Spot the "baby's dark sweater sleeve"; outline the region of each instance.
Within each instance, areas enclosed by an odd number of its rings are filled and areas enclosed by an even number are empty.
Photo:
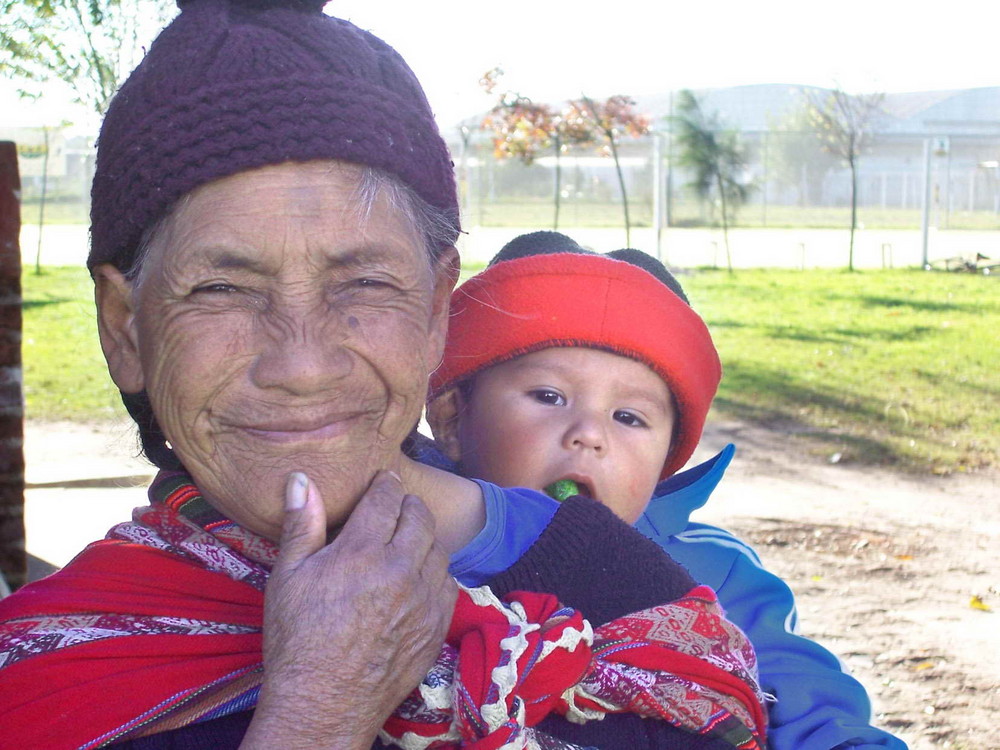
[[[510,568],[488,582],[498,597],[516,589],[556,594],[563,603],[579,610],[596,627],[625,614],[672,601],[686,594],[697,584],[682,566],[674,561],[657,545],[626,524],[600,503],[583,497],[576,497],[566,500],[534,545]]]

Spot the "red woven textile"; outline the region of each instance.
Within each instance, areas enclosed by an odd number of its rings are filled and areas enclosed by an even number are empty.
[[[222,691],[214,700],[229,698],[224,688],[261,669],[262,593],[252,587],[150,547],[115,541],[93,543],[60,573],[32,584],[0,602],[0,716],[5,743],[10,747],[98,747],[103,741],[131,734],[167,711],[181,711],[187,702],[210,700],[207,694]]]
[[[107,540],[92,544],[64,569],[0,601],[0,720],[4,747],[97,747],[128,737],[160,732],[253,707],[263,677],[262,640],[263,589],[275,552],[273,545],[215,516],[196,524],[168,502],[137,510],[134,522],[114,527]],[[738,748],[762,748],[764,720],[752,649],[741,632],[725,619],[711,590],[700,586],[679,600],[617,619],[593,631],[580,612],[562,606],[554,596],[516,591],[500,602],[487,587],[462,590],[445,646],[435,667],[386,725],[381,737],[403,747],[470,747],[478,750],[542,740],[546,748],[569,747],[552,738],[536,737],[532,728],[554,710],[574,721],[595,720],[607,712],[629,712],[663,720],[691,732],[722,737]],[[170,498],[188,487],[181,482]]]
[[[541,736],[532,729],[553,710],[575,721],[598,719],[606,713],[627,712],[668,722],[693,733],[717,736],[740,748],[764,748],[766,719],[756,679],[754,654],[740,631],[724,620],[713,591],[699,586],[679,601],[622,617],[594,631],[578,611],[563,607],[550,595],[517,591],[500,603],[487,589],[462,590],[442,657],[422,684],[385,724],[381,739],[404,748],[465,748],[487,750],[510,747],[571,747],[553,738]]]

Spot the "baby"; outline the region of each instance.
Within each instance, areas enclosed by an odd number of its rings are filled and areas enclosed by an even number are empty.
[[[695,579],[714,587],[730,619],[745,631],[757,650],[762,688],[777,699],[770,712],[769,746],[777,750],[827,750],[840,746],[905,748],[905,743],[870,725],[870,703],[862,685],[842,671],[838,659],[817,644],[794,634],[796,620],[792,592],[780,579],[765,571],[753,550],[723,529],[689,522],[689,513],[704,504],[734,455],[732,445],[704,464],[677,475],[694,451],[721,377],[721,364],[706,325],[690,306],[677,280],[655,259],[632,248],[598,256],[557,232],[538,232],[515,238],[493,260],[487,269],[454,291],[445,359],[432,377],[427,416],[438,446],[465,475],[501,485],[542,490],[559,500],[578,493],[598,500],[659,544],[689,569]],[[553,507],[537,501],[508,509],[506,524],[530,539],[552,519]],[[503,566],[503,551],[492,550],[497,565]]]

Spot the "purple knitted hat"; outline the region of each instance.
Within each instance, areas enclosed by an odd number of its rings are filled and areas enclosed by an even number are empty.
[[[92,194],[92,245],[87,267],[108,261],[124,271],[132,265],[142,234],[185,194],[206,183],[239,172],[288,161],[336,159],[377,168],[395,176],[428,203],[452,216],[456,238],[459,231],[459,215],[452,163],[420,84],[402,58],[383,41],[345,21],[322,14],[325,0],[177,0],[182,12],[159,36],[112,101],[101,129]]]

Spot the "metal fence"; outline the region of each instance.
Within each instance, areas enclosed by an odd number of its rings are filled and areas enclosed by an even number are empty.
[[[930,226],[942,229],[1000,229],[1000,136],[964,135],[882,134],[860,158],[858,182],[859,221],[865,226],[895,229],[920,229],[926,201]],[[464,145],[458,138],[451,143],[467,226],[556,227],[556,195],[559,191],[558,227],[610,227],[624,225],[623,202],[613,159],[593,149],[571,148],[559,156],[544,154],[529,166],[515,160],[496,160],[489,134],[475,131]],[[735,214],[736,227],[843,227],[849,216],[851,174],[843,164],[820,149],[814,133],[768,131],[742,133],[749,160],[745,178],[753,187],[749,199]],[[716,207],[694,195],[688,187],[692,176],[676,166],[678,156],[668,133],[657,133],[638,139],[625,139],[619,148],[632,226],[694,227],[715,225],[720,215]],[[21,148],[23,218],[27,224],[38,220],[43,183],[46,195],[45,223],[86,223],[93,166],[93,144],[68,143],[48,160],[48,176],[42,175],[39,149]]]
[[[859,221],[870,226],[905,229],[920,227],[926,202],[931,226],[941,229],[1000,229],[1000,136],[887,134],[878,136],[858,161],[858,193]],[[465,223],[472,226],[556,226],[556,190],[559,194],[558,224],[562,226],[609,226],[623,223],[621,193],[613,159],[592,149],[569,149],[558,156],[545,154],[528,166],[516,160],[496,160],[489,135],[480,131],[465,144],[452,143],[462,197]],[[749,161],[744,179],[753,187],[749,199],[736,214],[736,225],[749,227],[841,227],[848,216],[851,197],[851,175],[846,165],[821,149],[813,132],[770,131],[742,134]],[[668,133],[655,133],[640,139],[624,140],[619,150],[633,226],[710,226],[719,220],[717,208],[694,194],[688,186],[692,176],[676,165],[677,155]]]

